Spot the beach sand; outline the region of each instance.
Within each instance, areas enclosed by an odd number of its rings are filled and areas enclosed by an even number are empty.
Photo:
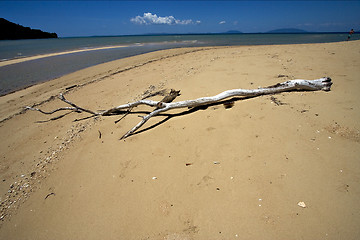
[[[1,137],[0,183],[1,213],[0,239],[251,239],[357,239],[360,234],[360,158],[360,41],[319,44],[174,49],[145,54],[96,66],[4,96],[0,97]],[[251,89],[268,86],[291,79],[316,79],[325,76],[331,77],[334,83],[330,92],[291,92],[236,101],[232,108],[227,109],[222,105],[214,105],[204,109],[171,117],[159,116],[149,120],[139,133],[123,140],[118,139],[141,120],[138,116],[152,108],[140,106],[118,123],[113,123],[122,115],[85,119],[90,115],[83,113],[72,113],[53,121],[45,121],[62,113],[49,116],[37,112],[21,110],[28,105],[50,110],[67,105],[54,97],[63,91],[67,99],[85,108],[95,110],[106,109],[138,99],[146,92],[173,88],[182,92],[176,101],[215,95],[225,90],[237,88]],[[188,109],[178,109],[168,113],[182,113]],[[306,208],[299,206],[298,202],[305,202]]]

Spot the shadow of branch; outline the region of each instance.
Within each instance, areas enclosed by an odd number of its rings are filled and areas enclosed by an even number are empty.
[[[173,114],[169,114],[163,113],[156,116],[166,116],[166,118],[148,127],[141,130],[139,130],[133,133],[130,137],[150,130],[161,125],[166,122],[175,117],[183,116],[191,114],[201,110],[206,110],[210,107],[215,106],[224,105],[235,102],[239,101],[243,101],[249,99],[257,97],[255,96],[251,96],[247,97],[236,97],[226,100],[218,102],[200,106],[191,108],[187,110],[177,113]],[[140,112],[133,112],[129,114],[137,114]],[[151,112],[147,112],[148,115]]]

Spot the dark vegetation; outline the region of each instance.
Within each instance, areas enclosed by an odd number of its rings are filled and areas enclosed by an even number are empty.
[[[18,24],[13,23],[3,18],[0,18],[0,40],[7,40],[26,39],[30,39],[51,38],[56,38],[58,37],[56,33],[52,33],[44,32],[40,30],[22,26]]]

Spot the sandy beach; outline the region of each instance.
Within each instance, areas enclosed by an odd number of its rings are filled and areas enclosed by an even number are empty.
[[[360,234],[360,190],[359,186],[360,176],[360,41],[334,43],[258,46],[184,48],[159,51],[106,63],[89,68],[0,97],[0,160],[0,239],[179,239],[357,239]],[[231,109],[220,104],[188,113],[186,109],[170,110],[171,117],[159,116],[152,118],[134,135],[124,140],[119,138],[140,121],[139,116],[153,109],[145,106],[139,107],[115,125],[122,115],[92,118],[86,113],[71,113],[55,120],[50,119],[63,114],[45,115],[38,112],[23,110],[26,105],[49,111],[67,105],[56,97],[62,92],[66,98],[82,107],[94,110],[107,109],[139,99],[147,93],[171,88],[182,91],[177,101],[215,95],[225,90],[238,88],[255,89],[294,79],[317,79],[326,76],[331,77],[334,84],[329,92],[292,92],[263,96],[237,101]],[[153,100],[160,100],[162,96],[154,96]]]

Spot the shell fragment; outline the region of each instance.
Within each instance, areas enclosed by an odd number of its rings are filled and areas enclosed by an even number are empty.
[[[299,202],[297,205],[303,208],[306,208],[306,204],[303,202]]]

